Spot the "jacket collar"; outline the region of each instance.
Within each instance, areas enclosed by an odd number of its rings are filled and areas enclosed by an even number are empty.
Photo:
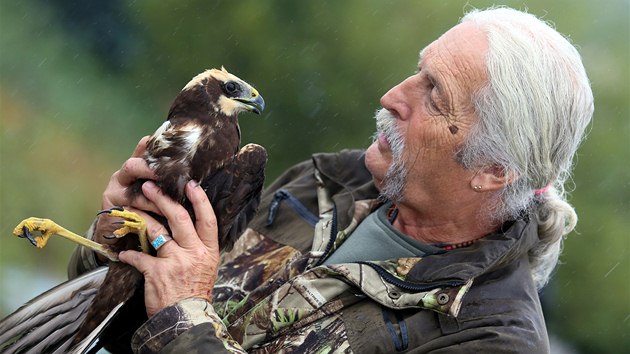
[[[421,284],[425,284],[448,281],[465,282],[503,266],[525,255],[537,241],[538,237],[536,224],[529,216],[518,220],[505,223],[500,230],[477,241],[469,247],[455,249],[450,251],[425,257],[414,265],[407,275],[406,281]]]
[[[315,168],[319,171],[326,189],[332,197],[337,210],[337,221],[340,230],[346,228],[350,223],[354,214],[354,202],[358,200],[374,199],[378,197],[379,193],[373,183],[372,176],[365,166],[365,152],[362,150],[344,150],[338,153],[322,153],[314,154],[312,158]]]

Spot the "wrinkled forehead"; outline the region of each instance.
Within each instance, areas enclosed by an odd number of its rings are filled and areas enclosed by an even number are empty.
[[[480,26],[470,22],[464,22],[453,27],[431,43],[419,51],[419,63],[424,58],[436,52],[445,58],[448,56],[464,56],[473,57],[471,56],[483,57],[487,51],[489,46],[487,34]]]
[[[462,23],[452,28],[436,40],[421,50],[419,54],[419,67],[438,79],[459,82],[462,87],[472,90],[477,89],[487,81],[486,68],[486,56],[488,48],[488,41],[486,33],[477,25],[470,23]]]
[[[420,67],[423,60],[427,55],[427,54],[430,50],[431,45],[437,41],[435,41],[433,42],[421,49],[420,49],[418,57],[418,67]]]

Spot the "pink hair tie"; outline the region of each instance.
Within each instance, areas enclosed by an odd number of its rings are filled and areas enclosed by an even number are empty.
[[[543,188],[534,190],[534,194],[535,196],[539,196],[547,192],[551,186],[551,184],[549,184],[544,187]]]

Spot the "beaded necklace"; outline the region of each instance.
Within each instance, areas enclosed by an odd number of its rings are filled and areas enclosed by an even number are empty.
[[[444,250],[451,250],[459,248],[463,248],[468,247],[475,243],[478,239],[474,239],[476,240],[472,240],[459,243],[455,244],[431,244],[434,246],[440,248]]]

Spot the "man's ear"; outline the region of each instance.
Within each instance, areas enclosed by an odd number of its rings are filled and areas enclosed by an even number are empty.
[[[472,178],[470,184],[471,188],[477,192],[494,191],[500,190],[514,182],[517,178],[516,173],[504,169],[497,166],[481,168]]]

